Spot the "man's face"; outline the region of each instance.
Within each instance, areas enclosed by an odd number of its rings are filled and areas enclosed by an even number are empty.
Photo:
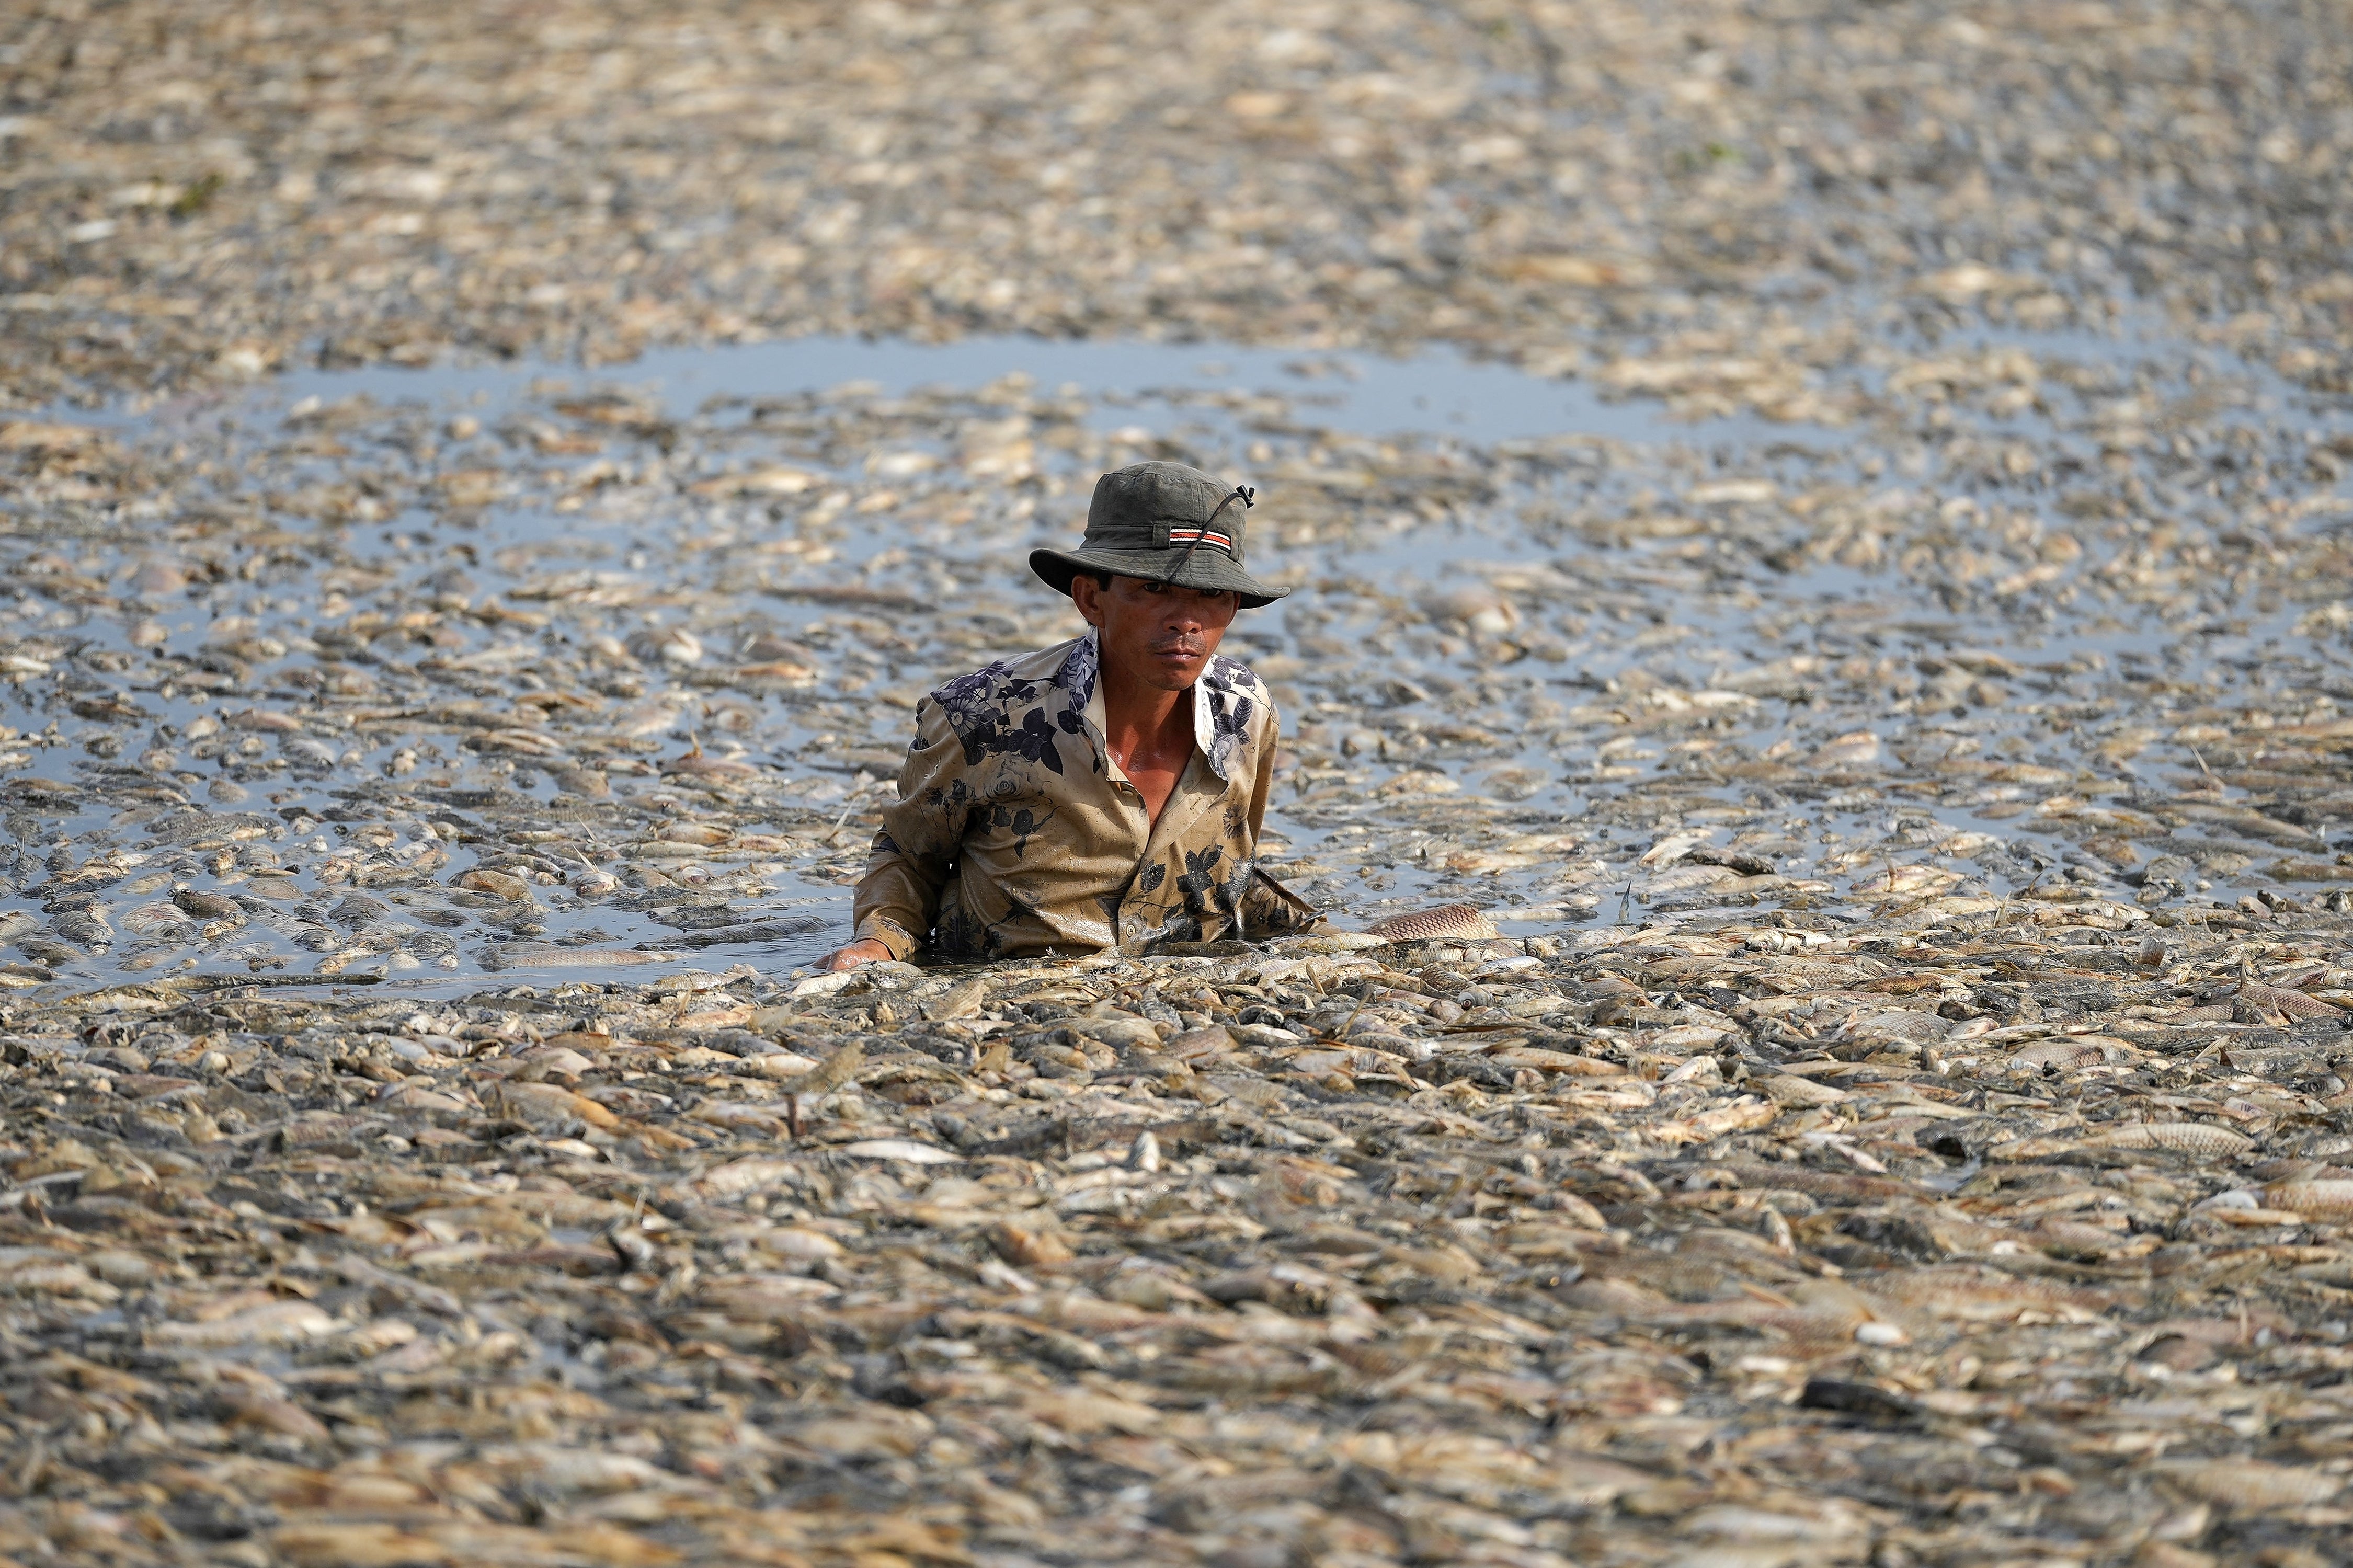
[[[1113,576],[1107,589],[1083,573],[1072,581],[1072,598],[1082,616],[1097,629],[1103,667],[1153,689],[1179,692],[1193,685],[1239,610],[1238,596],[1230,591],[1206,592],[1126,576]]]

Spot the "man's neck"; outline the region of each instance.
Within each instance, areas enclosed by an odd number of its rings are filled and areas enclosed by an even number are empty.
[[[1189,742],[1191,731],[1191,689],[1175,691],[1159,689],[1107,667],[1101,671],[1101,689],[1103,696],[1105,737],[1116,751],[1132,753],[1140,746],[1156,752],[1175,744],[1180,736]]]

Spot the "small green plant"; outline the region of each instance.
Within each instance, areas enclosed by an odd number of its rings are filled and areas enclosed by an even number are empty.
[[[216,172],[208,172],[188,184],[170,205],[169,215],[174,219],[186,219],[204,210],[225,184],[223,176]]]

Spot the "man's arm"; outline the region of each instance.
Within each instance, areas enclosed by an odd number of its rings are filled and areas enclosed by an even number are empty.
[[[962,842],[969,793],[955,787],[965,770],[963,749],[940,706],[927,698],[918,703],[916,739],[902,766],[898,803],[886,809],[855,897],[856,940],[826,959],[820,966],[834,970],[884,958],[903,960],[919,949],[936,921],[941,890]]]

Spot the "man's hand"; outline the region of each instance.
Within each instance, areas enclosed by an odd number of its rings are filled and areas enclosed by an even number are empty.
[[[828,954],[818,962],[815,967],[828,972],[849,970],[869,963],[891,960],[892,954],[886,944],[877,940],[868,939],[854,942]]]

